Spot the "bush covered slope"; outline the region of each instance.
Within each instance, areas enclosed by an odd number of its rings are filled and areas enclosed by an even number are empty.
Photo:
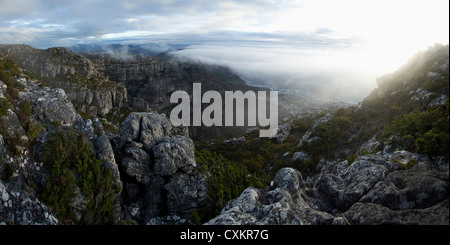
[[[410,168],[423,159],[433,159],[426,164],[448,166],[449,128],[449,45],[436,45],[416,54],[407,63],[395,72],[384,76],[378,79],[378,88],[357,105],[332,111],[325,115],[312,115],[290,121],[288,137],[281,143],[274,140],[258,138],[257,134],[251,133],[244,135],[245,139],[231,145],[220,141],[197,143],[197,150],[206,149],[214,154],[236,162],[236,168],[245,167],[248,172],[257,178],[256,183],[268,185],[282,167],[292,167],[301,172],[301,176],[306,180],[306,186],[316,190],[317,180],[329,169],[345,169],[352,166],[354,162],[360,163],[365,155],[369,157],[377,153],[390,164],[401,170]],[[225,216],[211,223],[227,223],[228,218],[233,219],[232,223],[240,223],[234,216]],[[406,161],[399,152],[408,152],[409,156]],[[205,151],[198,151],[198,157],[203,157]],[[448,192],[448,168],[447,171],[447,183],[445,188]],[[224,181],[223,185],[231,185],[232,183]],[[241,195],[250,195],[247,191]],[[445,166],[439,168],[445,171]],[[430,173],[423,173],[424,177]],[[235,195],[231,199],[239,197]]]

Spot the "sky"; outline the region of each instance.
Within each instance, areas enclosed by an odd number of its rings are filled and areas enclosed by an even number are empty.
[[[152,43],[163,49],[172,45],[181,45],[184,49],[172,53],[182,57],[187,57],[214,64],[226,65],[249,81],[268,83],[273,85],[312,84],[326,84],[329,91],[324,93],[325,97],[340,93],[344,94],[366,94],[375,86],[375,78],[394,71],[417,52],[437,43],[449,44],[449,0],[301,0],[297,1],[279,0],[200,0],[196,1],[182,0],[41,0],[0,0],[0,43],[24,43],[39,48],[85,44],[118,43]]]

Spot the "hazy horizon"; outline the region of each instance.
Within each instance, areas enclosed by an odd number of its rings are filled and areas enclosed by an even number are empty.
[[[163,52],[177,46],[183,49],[170,52],[179,57],[187,57],[211,64],[227,66],[246,80],[271,86],[282,86],[304,88],[321,88],[317,91],[323,97],[365,97],[376,85],[376,78],[395,71],[417,52],[437,43],[449,44],[449,2],[441,0],[389,1],[327,0],[285,1],[254,0],[244,1],[233,0],[225,1],[146,0],[128,1],[88,1],[20,0],[12,1],[0,0],[0,43],[21,43],[43,48],[58,46],[122,44],[149,44]]]

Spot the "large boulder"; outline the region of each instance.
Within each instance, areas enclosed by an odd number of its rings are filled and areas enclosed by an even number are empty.
[[[404,171],[396,171],[377,183],[359,202],[368,202],[380,204],[393,210],[422,209],[430,207],[447,199],[448,199],[448,194],[449,178],[448,173],[443,172],[433,169],[429,169],[429,165],[424,163],[419,163],[409,169]]]
[[[147,151],[152,147],[152,143],[164,137],[168,136],[172,134],[172,125],[169,121],[164,114],[148,113],[144,113],[131,113],[123,122],[120,127],[121,145],[135,141],[142,143]]]
[[[36,119],[44,123],[50,122],[54,124],[62,124],[72,126],[77,122],[77,114],[73,105],[69,100],[64,90],[59,88],[53,89],[46,87],[41,86],[34,80],[26,79],[26,89],[22,92],[19,93],[20,98],[26,100],[30,102],[32,106],[33,112],[36,115]]]
[[[0,119],[2,123],[2,127],[4,128],[5,136],[6,137],[12,139],[18,139],[20,143],[25,143],[29,140],[25,131],[21,124],[21,123],[18,117],[15,112],[10,109],[8,109],[5,115],[1,116]]]

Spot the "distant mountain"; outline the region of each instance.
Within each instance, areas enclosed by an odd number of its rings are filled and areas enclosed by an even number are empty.
[[[79,44],[74,46],[68,47],[67,48],[78,54],[91,54],[95,53],[102,54],[107,54],[118,57],[122,55],[130,56],[134,55],[149,56],[153,56],[158,53],[146,48],[144,48],[138,45],[124,45],[120,44],[102,45],[93,45]]]
[[[114,44],[78,44],[67,48],[79,54],[108,54],[112,56],[119,57],[127,57],[135,55],[146,56],[164,55],[167,52],[179,50],[184,48],[188,45],[186,44],[155,43],[137,44],[123,44],[118,43]]]

